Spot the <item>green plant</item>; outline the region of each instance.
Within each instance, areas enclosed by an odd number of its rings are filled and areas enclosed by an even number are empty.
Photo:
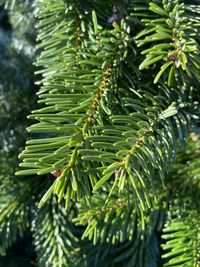
[[[17,227],[12,221],[14,212],[21,228],[26,220],[31,225],[39,266],[114,266],[134,267],[175,266],[192,266],[196,267],[200,266],[199,251],[199,210],[198,206],[200,181],[199,170],[200,166],[199,153],[199,84],[200,52],[199,43],[200,7],[197,1],[164,0],[122,1],[92,1],[35,0],[34,7],[38,21],[37,25],[38,37],[36,67],[36,73],[42,76],[38,93],[39,108],[31,112],[28,119],[35,119],[36,123],[26,128],[31,135],[19,157],[22,161],[19,165],[24,169],[16,171],[16,175],[31,175],[31,179],[23,177],[21,183],[22,196],[17,192],[13,207],[7,215],[2,217],[2,227],[8,222],[12,228]],[[28,205],[30,214],[28,219],[23,207]],[[5,195],[8,206],[11,202],[6,191]],[[2,205],[2,215],[6,207]],[[5,231],[1,226],[3,236]]]

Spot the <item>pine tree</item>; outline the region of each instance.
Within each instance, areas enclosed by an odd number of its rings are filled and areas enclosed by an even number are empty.
[[[25,10],[18,13],[18,18],[24,18],[27,24],[21,23],[15,31],[23,35],[22,55],[25,61],[19,60],[20,78],[22,93],[18,88],[12,97],[25,107],[21,115],[21,109],[17,108],[18,116],[22,117],[18,125],[14,124],[15,133],[5,126],[5,119],[16,118],[4,103],[1,108],[1,125],[4,125],[1,154],[8,153],[6,162],[2,161],[0,209],[0,252],[5,254],[9,246],[28,231],[33,239],[33,246],[37,256],[37,266],[46,267],[109,267],[134,267],[179,266],[200,267],[200,212],[199,207],[200,193],[200,150],[199,127],[200,110],[199,106],[200,64],[200,6],[196,0],[124,0],[112,1],[36,0],[12,3],[14,10]],[[33,14],[36,14],[37,56],[35,61],[38,91],[38,104],[33,109],[30,95],[27,91],[30,86],[23,81],[24,70],[34,58],[29,49],[34,48],[34,34],[26,39],[27,29],[31,30],[34,21]],[[27,128],[28,134],[21,135],[27,125],[25,117],[29,112],[28,119],[35,119],[34,123]],[[16,84],[15,80],[6,78],[2,83],[2,88]],[[17,168],[15,155],[19,152],[20,165],[21,169],[16,172],[17,177],[12,177]],[[9,12],[14,26],[17,19],[16,12]],[[15,140],[19,144],[17,152],[13,152]],[[22,150],[24,139],[27,139],[25,149]],[[26,78],[33,79],[30,73]],[[10,62],[9,56],[6,62]]]

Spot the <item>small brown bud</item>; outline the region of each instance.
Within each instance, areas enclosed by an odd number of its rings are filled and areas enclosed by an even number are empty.
[[[59,169],[61,170],[55,170],[50,173],[55,177],[59,177],[61,174],[63,170],[64,169]]]
[[[173,61],[176,68],[179,68],[181,64],[180,60],[179,59],[177,54],[170,54],[172,55],[168,55],[167,58],[169,60]]]
[[[170,54],[172,55],[168,55],[167,58],[168,60],[175,61],[178,59],[176,54]]]

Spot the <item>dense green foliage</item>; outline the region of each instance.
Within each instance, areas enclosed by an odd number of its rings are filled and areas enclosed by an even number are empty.
[[[200,6],[197,1],[165,0],[143,0],[95,1],[51,0],[36,0],[34,1],[7,1],[6,6],[10,21],[4,22],[0,35],[6,33],[1,45],[3,59],[0,70],[3,74],[0,80],[0,89],[2,93],[0,110],[1,144],[0,150],[1,162],[0,185],[1,189],[0,206],[0,253],[5,255],[8,248],[21,237],[29,233],[33,240],[33,247],[38,258],[30,257],[39,267],[93,267],[110,266],[136,267],[177,266],[200,267],[200,213],[199,209],[200,191],[200,141],[199,137],[200,99]],[[35,47],[35,35],[37,35],[37,54],[35,62],[37,78],[41,80],[33,85],[33,62]],[[27,124],[26,115],[36,122],[27,128],[28,134],[24,131]],[[34,101],[33,93],[38,90],[38,105]],[[19,152],[20,166],[18,171],[16,156]],[[26,147],[22,151],[26,139]]]

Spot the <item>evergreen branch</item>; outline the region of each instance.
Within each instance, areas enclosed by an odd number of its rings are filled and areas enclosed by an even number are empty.
[[[44,267],[45,266],[59,267],[76,266],[75,254],[71,254],[78,249],[79,254],[78,243],[78,238],[72,233],[73,231],[72,226],[68,220],[69,218],[62,204],[58,206],[54,198],[50,199],[46,206],[38,211],[34,219],[32,224],[32,228],[34,239],[34,244],[38,259],[38,266]]]
[[[22,237],[29,226],[29,211],[26,205],[27,204],[23,202],[22,203],[20,198],[18,198],[13,194],[4,193],[1,194],[0,209],[0,253],[1,255],[5,255],[6,249],[12,245],[17,239],[20,235]]]
[[[110,38],[106,30],[99,34],[94,40],[92,31],[88,44],[92,48],[88,47],[88,53],[79,51],[78,53],[83,60],[77,60],[77,51],[74,55],[74,46],[77,47],[76,43],[70,43],[67,49],[69,56],[74,64],[65,65],[59,64],[61,69],[58,74],[55,74],[55,81],[58,77],[58,82],[52,84],[51,76],[57,62],[52,66],[46,58],[46,51],[42,52],[39,63],[46,67],[44,72],[45,76],[43,83],[45,83],[44,89],[41,89],[39,96],[41,98],[40,102],[45,103],[48,107],[32,112],[35,113],[28,118],[35,118],[41,122],[28,128],[32,132],[45,132],[53,134],[57,133],[58,137],[52,137],[45,139],[32,140],[28,141],[26,149],[19,155],[25,161],[19,165],[31,169],[17,172],[18,175],[32,174],[36,173],[40,175],[45,173],[56,172],[61,173],[40,203],[40,207],[53,191],[57,194],[60,202],[66,190],[66,208],[69,204],[69,201],[73,192],[77,195],[79,200],[82,195],[88,198],[90,194],[90,183],[93,187],[97,178],[84,176],[78,171],[77,164],[84,166],[80,159],[79,152],[80,147],[88,146],[84,142],[85,136],[92,134],[91,125],[98,121],[97,110],[99,114],[99,108],[101,100],[117,75],[116,67],[119,61],[122,61],[125,56],[128,34],[125,30],[123,23],[121,29],[116,24]],[[59,42],[60,33],[59,32],[60,23],[55,34],[58,39],[55,45],[63,46],[62,50],[67,48],[63,43],[63,36]],[[99,27],[96,23],[95,14],[93,12],[93,19],[96,36]],[[86,187],[80,186],[77,177],[86,181]],[[51,56],[55,56],[56,50],[50,46]],[[49,40],[42,42],[40,47],[45,45],[48,47]],[[47,22],[51,22],[51,17],[49,14]],[[46,26],[46,19],[40,23]],[[67,23],[72,27],[74,21]],[[100,47],[103,49],[95,55]],[[51,90],[52,85],[58,89]],[[51,35],[55,38],[53,33],[48,29]],[[68,75],[61,72],[68,71]],[[60,136],[63,132],[66,137]],[[94,74],[91,74],[92,67]],[[58,110],[60,113],[53,113]],[[98,69],[94,69],[94,64]],[[74,9],[69,8],[70,12]],[[70,93],[66,93],[67,89]],[[64,25],[62,20],[61,25]],[[78,41],[80,38],[78,34]],[[48,94],[45,92],[49,90]]]
[[[135,191],[135,198],[139,211],[150,208],[152,204],[147,189],[147,182],[150,182],[151,186],[155,183],[151,177],[153,177],[158,174],[163,181],[165,174],[169,171],[169,167],[173,161],[173,154],[175,157],[175,149],[176,135],[174,135],[174,126],[169,120],[167,123],[168,117],[174,116],[174,120],[178,125],[180,134],[185,126],[179,125],[178,112],[174,105],[162,112],[155,97],[146,92],[143,95],[136,92],[134,96],[138,97],[138,101],[128,98],[124,98],[124,102],[123,106],[130,107],[127,115],[112,115],[113,126],[96,127],[98,134],[87,138],[91,143],[92,149],[84,150],[80,150],[83,160],[90,160],[102,162],[101,178],[94,187],[94,190],[97,190],[108,183],[107,180],[114,178],[114,180],[110,194],[111,195],[114,188],[118,186],[120,192],[131,183]],[[147,114],[141,101],[149,101],[150,98],[153,103],[153,108],[148,108]],[[157,142],[158,135],[160,142]],[[180,135],[180,139],[185,134]],[[136,108],[137,112],[133,112]]]
[[[29,231],[31,225],[38,265],[42,267],[48,266],[57,267],[65,266],[74,267],[116,267],[199,266],[199,198],[200,180],[199,139],[194,133],[189,140],[185,139],[191,131],[198,131],[200,113],[199,98],[199,42],[200,10],[198,0],[151,0],[129,0],[103,1],[55,0],[37,0],[17,1],[2,0],[10,4],[11,10],[2,13],[0,7],[0,21],[4,23],[0,27],[0,53],[5,55],[2,61],[0,91],[3,96],[0,100],[0,128],[4,130],[0,134],[0,157],[6,157],[1,161],[0,188],[2,195],[0,202],[0,252],[5,254],[5,250],[20,236]],[[30,26],[36,11],[38,18],[38,50],[40,54],[37,59],[38,73],[42,76],[38,96],[39,107],[28,117],[37,121],[27,130],[37,136],[27,141],[26,149],[19,155],[23,161],[20,166],[25,169],[16,174],[49,174],[46,179],[35,176],[27,180],[22,178],[14,179],[9,175],[15,168],[17,161],[13,163],[16,147],[20,147],[24,139],[21,115],[33,105],[29,102],[30,88],[29,68],[33,53],[32,38],[35,32]],[[17,95],[11,90],[13,86],[17,91]],[[11,44],[12,55],[8,50]]]
[[[198,218],[199,214],[192,211],[186,217],[180,218],[174,218],[170,223],[165,225],[165,227],[163,231],[164,233],[162,236],[166,243],[162,245],[163,249],[164,249],[164,253],[162,257],[166,260],[163,266],[191,266],[198,267],[200,264],[199,256],[200,238],[199,233],[200,227]]]
[[[178,0],[174,1],[170,1],[167,3],[163,2],[158,4],[150,1],[149,10],[154,14],[153,18],[143,19],[146,28],[140,32],[136,37],[136,42],[139,48],[140,47],[149,43],[154,45],[140,52],[147,57],[145,59],[140,65],[140,69],[148,68],[150,66],[162,60],[162,65],[154,80],[155,84],[163,74],[168,75],[168,85],[171,86],[174,84],[174,79],[181,79],[187,85],[187,79],[194,77],[199,81],[200,81],[199,73],[200,63],[198,56],[200,52],[199,41],[197,30],[199,28],[200,16],[199,6],[195,6],[195,11],[191,12],[193,8],[192,5],[187,5]],[[197,12],[194,15],[193,12]]]
[[[164,266],[199,266],[200,263],[199,258],[200,239],[199,232],[200,227],[199,222],[199,210],[198,206],[199,198],[200,181],[199,172],[200,165],[199,156],[199,135],[192,134],[188,141],[188,146],[184,152],[180,150],[177,159],[178,163],[174,166],[171,177],[168,181],[167,185],[168,189],[168,193],[169,211],[167,220],[163,230],[163,236],[164,242],[162,246],[164,250],[162,257],[164,260]]]
[[[185,199],[190,198],[198,207],[198,198],[200,187],[200,178],[199,174],[200,162],[200,154],[199,150],[200,146],[199,138],[199,134],[192,133],[187,140],[187,147],[184,148],[184,150],[180,150],[177,156],[177,163],[173,166],[172,170],[172,174],[170,178],[166,176],[166,185],[169,192],[174,188],[176,188],[173,193],[181,198]]]
[[[79,209],[79,213],[78,218],[73,220],[75,223],[82,225],[88,225],[84,232],[82,239],[86,237],[93,240],[94,246],[99,242],[112,242],[113,244],[120,240],[122,242],[128,238],[132,239],[132,234],[128,231],[133,231],[134,227],[127,227],[128,221],[131,225],[135,225],[136,221],[136,216],[134,208],[132,207],[133,203],[128,203],[127,199],[123,198],[117,198],[117,196],[113,196],[105,207],[105,197],[103,198],[99,194],[95,194],[95,195],[92,199],[93,206],[95,206],[90,208],[92,209],[88,209],[84,205]],[[122,229],[121,220],[124,225],[124,232]],[[112,226],[110,225],[109,221],[112,221]],[[124,221],[126,218],[127,222]]]
[[[132,198],[133,192],[125,191],[121,197],[113,194],[108,200],[106,206],[105,202],[107,198],[106,194],[101,194],[96,193],[91,200],[91,208],[89,208],[82,203],[80,207],[78,217],[72,220],[78,225],[87,226],[82,236],[82,239],[88,238],[89,240],[93,240],[94,245],[101,243],[110,243],[114,244],[118,243],[122,243],[125,241],[131,241],[134,237],[136,231],[141,237],[146,232],[150,231],[151,223],[156,226],[159,212],[155,206],[152,213],[145,214],[144,220],[140,220],[140,219],[137,215],[135,200]]]
[[[154,231],[160,231],[163,223],[160,219],[165,217],[164,213],[167,212],[166,206],[163,202],[163,195],[159,202],[162,207],[163,203],[166,209],[161,208],[160,212],[156,211],[155,206],[153,211],[146,217],[145,223],[145,227],[142,231],[141,224],[141,220],[134,224],[137,217],[136,209],[134,208],[135,202],[132,198],[128,197],[128,193],[125,191],[120,193],[120,197],[113,194],[105,204],[106,195],[97,193],[92,197],[91,204],[91,208],[81,205],[79,212],[78,218],[74,220],[77,224],[87,225],[87,227],[82,238],[87,238],[92,239],[95,244],[97,243],[99,250],[101,247],[98,242],[101,242],[108,254],[106,257],[108,262],[103,264],[106,266],[110,264],[117,266],[121,265],[126,266],[157,266],[159,249],[158,248],[158,241],[156,238]],[[185,209],[185,201],[186,190],[190,192],[196,183],[190,183],[190,189],[183,190],[185,185],[181,186],[173,183],[174,179],[186,177],[189,174],[188,181],[191,181],[192,177],[191,171],[193,167],[195,178],[198,171],[199,165],[198,163],[199,159],[198,140],[196,140],[197,136],[193,136],[193,140],[195,138],[196,142],[189,142],[189,148],[184,153],[178,154],[178,163],[177,168],[174,169],[173,174],[169,176],[170,180],[171,189],[167,191],[167,196],[170,191],[176,198],[178,193],[181,198],[178,208],[177,201],[171,205],[175,211],[174,215],[184,218],[182,212],[177,215],[177,209]],[[163,246],[166,251],[166,262],[171,259],[171,255],[174,253],[175,257],[178,250],[173,240]],[[179,232],[171,232],[163,237],[168,240],[177,235],[177,240],[180,244],[180,251],[188,251],[189,245],[187,249],[184,249],[186,244],[180,243],[179,236]],[[185,236],[187,240],[192,232],[198,233],[198,223],[194,222],[194,227],[188,227],[191,231],[186,235],[181,227],[174,230],[176,231],[182,231],[181,239]],[[194,239],[193,254],[191,258],[195,262],[194,267],[198,262],[198,247],[199,237]],[[143,236],[142,247],[138,246],[137,239],[135,236],[136,232],[140,233],[138,239],[141,234]],[[198,205],[198,201],[196,197],[198,190],[193,192],[195,197],[193,202],[194,210]],[[103,242],[113,243],[117,245],[111,248]],[[172,252],[168,254],[169,250],[168,251],[170,244],[174,245],[172,248]],[[160,189],[153,193],[161,195]],[[196,220],[198,217],[198,210],[193,219]],[[187,204],[187,208],[191,209],[191,204]],[[173,263],[179,259],[172,259]],[[191,266],[191,262],[189,261],[187,266]],[[188,258],[183,256],[185,262]],[[150,232],[148,239],[146,234]],[[169,222],[172,215],[170,212]],[[99,263],[103,260],[99,258]],[[187,166],[185,163],[187,158]],[[128,227],[131,223],[132,227]],[[124,239],[120,239],[123,235]],[[139,258],[141,262],[137,262]],[[155,228],[150,228],[154,225]],[[165,258],[165,253],[162,257]],[[180,219],[174,219],[176,220],[180,221]],[[182,258],[183,252],[180,257]],[[123,199],[119,198],[123,196]],[[137,255],[138,252],[140,256]]]
[[[122,199],[114,194],[105,207],[105,202],[106,196],[97,194],[94,195],[91,200],[91,208],[88,209],[83,203],[80,208],[78,218],[73,220],[79,225],[87,225],[84,233],[82,239],[92,239],[94,244],[93,250],[99,249],[98,254],[98,259],[96,263],[92,262],[91,265],[98,266],[112,266],[117,267],[121,265],[126,267],[131,266],[138,266],[143,267],[151,266],[156,266],[156,262],[158,261],[158,241],[156,240],[155,231],[159,231],[163,223],[163,211],[156,208],[146,216],[145,227],[143,226],[141,221],[136,212],[135,205],[135,201],[132,199],[128,199],[128,192],[124,192]],[[88,257],[92,258],[97,257],[97,254],[89,256],[92,252],[89,251]],[[104,257],[108,260],[104,264]],[[138,245],[142,241],[143,246]],[[104,249],[101,251],[102,245]]]

